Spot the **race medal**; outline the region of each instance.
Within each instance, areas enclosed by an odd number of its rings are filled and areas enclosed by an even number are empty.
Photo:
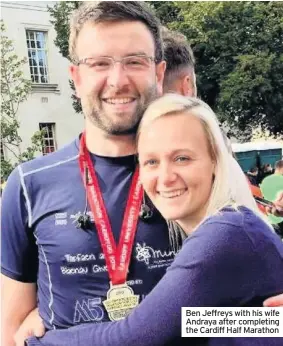
[[[88,200],[93,216],[101,246],[103,251],[110,280],[110,288],[107,294],[107,298],[103,303],[111,321],[116,321],[124,318],[129,314],[132,309],[138,305],[139,296],[134,294],[133,290],[126,284],[126,280],[137,226],[142,199],[143,190],[139,177],[139,171],[137,167],[134,172],[122,223],[121,232],[118,244],[115,242],[110,222],[103,199],[95,169],[85,143],[85,132],[81,138],[80,145],[79,164],[82,178],[86,191]]]
[[[122,284],[118,285],[112,285],[107,293],[107,300],[104,301],[103,304],[106,310],[111,321],[117,321],[125,318],[131,311],[134,308],[138,305],[139,301],[139,296],[134,294],[133,289],[126,284]]]

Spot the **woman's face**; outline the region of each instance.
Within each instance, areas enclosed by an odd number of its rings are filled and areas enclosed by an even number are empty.
[[[170,115],[159,118],[152,122],[150,126],[141,132],[138,144],[141,178],[145,191],[165,219],[180,221],[181,225],[194,226],[201,221],[205,214],[208,200],[210,195],[213,182],[214,164],[209,152],[208,143],[203,127],[199,120],[191,115],[181,113],[177,115]]]

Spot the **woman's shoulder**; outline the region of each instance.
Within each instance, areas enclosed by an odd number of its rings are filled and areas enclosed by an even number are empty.
[[[185,256],[195,250],[198,258],[203,256],[207,259],[220,260],[226,261],[230,258],[240,257],[244,260],[250,260],[255,255],[257,259],[259,253],[268,252],[275,249],[283,256],[283,245],[278,236],[272,230],[264,220],[253,211],[245,207],[225,207],[220,211],[204,220],[192,234],[186,239],[180,252]]]
[[[219,263],[228,264],[236,258],[241,258],[241,261],[247,260],[250,261],[255,259],[256,253],[254,243],[259,241],[258,240],[251,242],[249,232],[245,228],[245,220],[250,211],[240,208],[227,207],[204,220],[197,228],[185,241],[179,254],[178,263],[190,263],[191,258],[194,257],[198,263],[209,263],[209,265]]]
[[[189,241],[192,238],[200,238],[208,240],[212,243],[216,243],[220,244],[222,241],[227,243],[228,238],[230,242],[235,240],[239,241],[241,239],[246,241],[250,241],[250,239],[263,237],[266,238],[273,237],[272,228],[258,215],[253,211],[246,207],[242,206],[235,207],[227,206],[216,213],[206,218],[197,228],[187,240]]]
[[[270,228],[264,220],[260,216],[250,209],[244,206],[227,206],[222,209],[216,213],[208,217],[201,225],[215,224],[213,223],[224,224],[228,226],[232,226],[241,227],[245,228],[248,224],[253,224],[253,227],[257,227],[258,225],[266,227],[270,230]],[[229,229],[229,227],[226,228]]]
[[[271,227],[254,211],[244,206],[232,207],[229,206],[224,208],[215,214],[207,218],[198,228],[195,232],[195,236],[199,236],[204,237],[212,242],[217,244],[226,243],[229,238],[229,243],[240,243],[248,245],[258,249],[263,247],[268,248],[269,246],[274,247],[274,245],[278,246],[282,248],[282,243]]]

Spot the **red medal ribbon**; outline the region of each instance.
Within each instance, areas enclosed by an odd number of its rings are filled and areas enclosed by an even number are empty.
[[[85,186],[88,200],[93,215],[99,238],[104,255],[110,279],[113,285],[124,284],[126,280],[135,235],[137,227],[138,217],[142,200],[143,189],[139,180],[139,171],[137,168],[134,173],[125,210],[119,242],[117,248],[113,235],[108,215],[105,206],[93,164],[85,142],[85,133],[83,133],[80,142],[79,164],[82,178]]]

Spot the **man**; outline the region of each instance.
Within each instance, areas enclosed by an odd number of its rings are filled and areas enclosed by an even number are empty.
[[[281,175],[283,175],[283,160],[279,160],[275,163],[274,170],[274,174]]]
[[[273,208],[269,208],[268,211],[276,216],[283,216],[283,186],[280,182],[280,178],[278,178],[277,187],[276,191],[278,191],[276,201],[274,202],[274,206]],[[265,177],[261,184],[265,183],[267,183],[271,180],[273,180],[273,176],[276,175],[281,177],[282,176],[283,177],[283,160],[279,160],[275,163],[274,168],[274,173]],[[281,179],[283,182],[283,178]]]
[[[164,50],[164,55],[166,63],[166,68],[163,86],[163,92],[176,92],[182,95],[196,97],[197,95],[196,79],[194,67],[195,63],[193,52],[185,36],[177,32],[171,31],[163,27],[162,30],[162,35]]]
[[[85,144],[78,138],[71,144],[53,154],[20,165],[10,176],[3,194],[2,207],[2,302],[2,312],[3,342],[5,346],[14,345],[13,336],[25,318],[37,305],[46,330],[65,328],[82,323],[108,321],[110,313],[105,310],[103,303],[109,289],[109,282],[123,284],[141,299],[148,294],[161,278],[174,258],[175,252],[170,248],[166,223],[157,212],[148,220],[145,216],[138,220],[139,206],[142,202],[140,185],[132,179],[137,177],[135,151],[135,131],[142,115],[150,101],[161,94],[165,68],[159,23],[146,4],[139,2],[102,2],[97,4],[85,3],[75,14],[71,24],[70,53],[73,63],[70,70],[85,116]],[[122,226],[126,231],[126,237],[137,230],[134,241],[117,264],[113,262],[113,253],[107,253],[109,249],[116,254]],[[103,226],[101,234],[93,221],[94,212],[89,200],[94,201],[94,195],[104,202],[105,217],[98,226]],[[94,170],[98,182],[89,199],[89,186],[94,180],[91,174]],[[101,248],[100,235],[107,243],[106,254]],[[109,269],[106,265],[107,260],[112,266],[113,277],[109,277]],[[130,265],[127,269],[126,259],[131,256]],[[117,274],[114,270],[124,268]],[[125,208],[129,212],[124,218]],[[86,165],[86,155],[89,160]]]
[[[276,200],[273,202],[274,206],[273,208],[267,208],[267,211],[278,217],[283,216],[283,191],[281,191],[279,191],[277,195]],[[264,303],[264,306],[274,307],[279,306],[283,306],[283,294],[267,299]],[[283,177],[283,160],[280,160],[275,163],[275,169],[274,174],[282,175]],[[265,178],[266,179],[270,178],[269,177],[269,176]],[[282,185],[282,190],[283,190],[283,186]]]
[[[257,186],[258,184],[257,185],[258,177],[257,179],[258,175],[258,169],[257,167],[253,167],[246,173],[248,174],[246,174],[249,180],[252,185]]]
[[[152,264],[154,265],[154,263],[151,263],[152,259],[149,254],[152,253],[157,257],[159,252],[160,253],[161,252],[156,251],[153,253],[154,249],[153,247],[147,246],[148,242],[146,240],[146,244],[138,243],[136,247],[139,258],[143,264],[147,261],[149,262],[149,265]],[[116,75],[116,81],[121,83],[120,89],[117,90],[120,91],[118,90],[124,91],[122,90],[127,90],[129,87],[126,88],[127,84],[124,86],[127,75],[123,73],[122,69],[117,77]],[[121,50],[122,43],[125,39],[124,36],[117,36],[119,37],[115,37],[115,43],[114,48],[111,46],[112,42],[110,39],[109,43],[110,44],[106,46],[110,46],[113,50],[115,47],[115,51],[119,52],[120,48]],[[82,316],[86,319],[89,313],[89,309],[87,304],[86,303],[83,307],[82,303],[81,305],[77,305],[78,316]],[[153,224],[153,220],[149,220],[151,224],[147,225],[151,228],[149,229],[148,227],[149,232],[153,232],[154,236],[157,236],[157,234],[154,230],[156,229],[156,227],[161,227],[159,223],[159,226],[158,226],[154,220]],[[102,41],[98,41],[104,44],[106,44],[107,43],[109,38],[111,38],[112,35],[112,31],[117,33],[117,27],[112,27],[107,38],[107,40],[104,36]],[[95,313],[97,317],[98,315],[99,317],[98,312],[99,314],[100,310],[94,308],[98,308],[99,307],[94,305],[96,304],[93,305],[92,313]],[[113,65],[113,70],[108,72],[111,76],[113,72],[118,72],[114,69],[118,67],[117,65],[119,65],[117,63],[114,67]],[[150,276],[153,275],[153,271],[148,271],[147,273],[149,281],[151,280]],[[83,86],[79,83],[76,83],[77,90],[78,90],[82,91],[81,86]],[[195,83],[194,85],[191,85],[191,87],[187,89],[192,91],[189,92],[193,92],[193,90],[197,90],[195,88]],[[112,162],[111,173],[112,174],[114,173],[115,167],[114,162]],[[124,140],[122,137],[120,142],[119,140],[119,144],[120,145],[117,144],[116,148],[120,146],[122,146]],[[87,109],[87,103],[83,103],[84,111]],[[194,77],[193,69],[186,70],[191,74],[192,72]],[[115,144],[119,139],[120,137],[116,135],[115,140]],[[172,70],[169,68],[167,72],[166,70],[166,75],[171,71],[174,71],[174,68]],[[107,10],[108,10],[113,6],[111,5],[110,4],[108,8],[105,4]],[[79,37],[78,38],[78,42],[80,42],[79,40],[85,37],[83,36]],[[118,53],[112,53],[116,58],[116,54],[120,57]],[[105,139],[105,138],[102,139],[103,143],[107,143]],[[176,88],[177,89],[173,89],[177,92],[182,92]],[[162,254],[165,255],[164,259],[166,259],[166,251]],[[87,47],[87,40],[83,42]],[[175,74],[176,78],[178,78],[179,74],[177,73]],[[124,95],[120,93],[117,95],[121,94],[122,97],[127,96],[129,95]],[[83,322],[83,319],[81,318],[78,323]],[[168,60],[169,56],[170,55],[165,54],[165,55]],[[38,334],[38,336],[42,333],[41,329]],[[83,98],[83,94],[84,93],[80,94],[80,97]],[[162,238],[161,240],[157,240],[157,241],[159,245],[159,241],[162,242]],[[159,279],[160,278],[156,278],[156,283]],[[168,256],[170,254],[170,250],[168,253],[167,251]],[[89,41],[92,37],[88,37]],[[148,37],[149,41],[150,41],[151,37]],[[171,80],[167,77],[167,81]],[[178,83],[174,86],[178,85],[182,85]],[[98,24],[94,25],[97,26],[101,26]],[[99,305],[100,309],[103,306]],[[129,6],[129,2],[128,1],[127,6]],[[127,24],[125,23],[122,25],[124,26]],[[106,33],[106,28],[103,28],[105,31]],[[166,87],[166,80],[165,82],[165,89]],[[167,233],[167,228],[165,233],[166,235]],[[187,59],[185,54],[184,58]],[[184,66],[186,62],[186,60],[185,59]],[[134,261],[136,260],[132,259],[133,263]],[[74,77],[75,82],[77,81]],[[80,82],[84,81],[85,80],[81,80]],[[79,49],[79,44],[77,46]],[[166,43],[165,45],[165,50],[166,48]],[[166,90],[171,90],[167,88]],[[138,235],[140,233],[137,233],[137,237]],[[106,287],[105,291],[105,293],[107,289]],[[109,26],[109,23],[106,25]],[[114,9],[115,11],[115,7],[114,5]],[[170,66],[169,61],[168,64]],[[174,67],[174,63],[172,67]],[[141,242],[143,241],[145,240],[141,240]],[[135,292],[137,292],[136,290],[135,288]],[[182,74],[181,72],[180,77]],[[108,112],[107,114],[104,115],[108,115]],[[129,32],[130,31],[126,32],[129,33]],[[128,45],[131,46],[131,44]],[[121,52],[120,55],[122,55]],[[181,69],[178,70],[181,71]],[[118,164],[118,162],[115,163]],[[79,176],[78,179],[80,179]],[[169,257],[172,258],[172,257],[173,256]],[[31,331],[34,332],[34,331],[35,330]],[[97,41],[97,36],[96,39]],[[190,79],[193,80],[195,79]],[[85,91],[84,89],[83,92]],[[195,94],[190,94],[193,95]],[[97,147],[97,142],[96,145]],[[151,229],[152,226],[152,231]]]
[[[197,97],[197,91],[195,69],[194,70],[195,59],[191,48],[185,36],[177,32],[169,30],[163,26],[162,31],[162,35],[164,50],[164,55],[166,63],[166,68],[163,85],[163,92],[175,92],[185,96]],[[223,135],[227,146],[232,154],[232,149],[230,141],[223,130]]]

